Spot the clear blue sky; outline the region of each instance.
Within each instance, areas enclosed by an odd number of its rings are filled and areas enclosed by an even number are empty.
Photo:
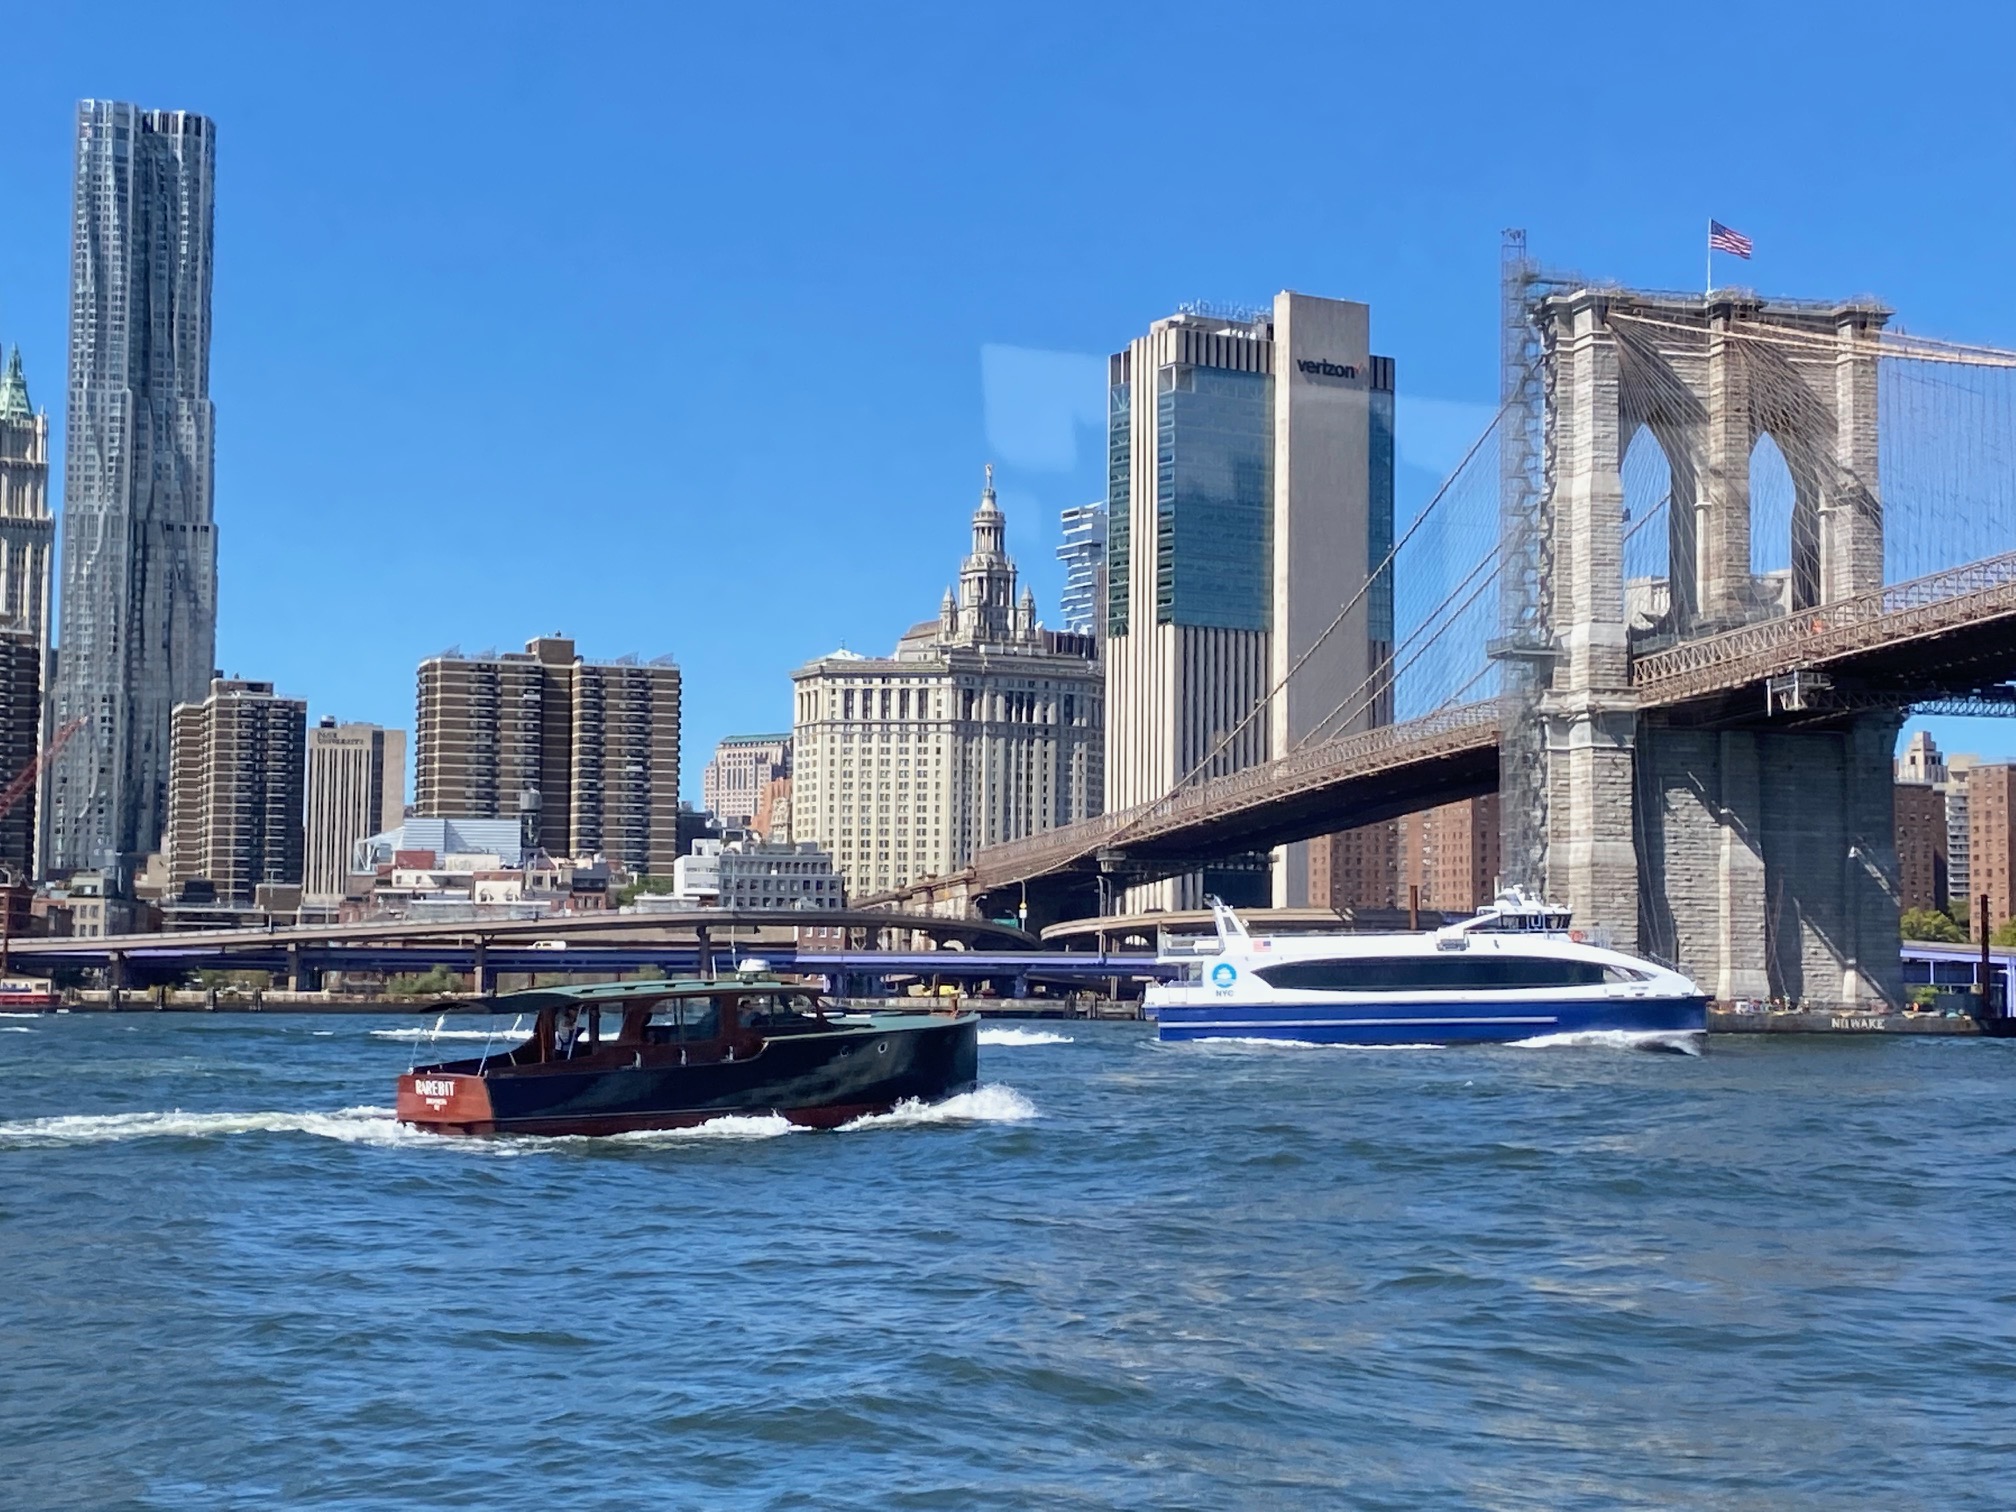
[[[788,724],[790,668],[841,643],[876,652],[934,607],[962,552],[983,461],[998,461],[1012,548],[1054,623],[1056,510],[1102,494],[1100,358],[1184,298],[1260,301],[1282,286],[1371,302],[1376,347],[1399,359],[1404,454],[1426,471],[1494,390],[1499,229],[1523,224],[1545,258],[1641,286],[1693,287],[1711,212],[1757,239],[1749,282],[1798,295],[1880,294],[1915,330],[2016,346],[2012,14],[1994,5],[1555,6],[930,6],[130,5],[15,7],[0,98],[0,339],[24,347],[33,392],[61,423],[73,102],[86,94],[206,112],[220,123],[213,393],[219,411],[220,661],[340,716],[411,726],[415,663],[451,643],[473,650],[564,629],[593,657],[673,652],[686,670],[686,791],[719,734]],[[1941,728],[1946,743],[2009,754],[2016,735],[1995,724]]]

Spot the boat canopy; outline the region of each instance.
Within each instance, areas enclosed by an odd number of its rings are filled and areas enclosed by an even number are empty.
[[[533,1014],[550,1009],[614,1006],[733,993],[738,995],[765,994],[819,995],[814,987],[767,978],[730,976],[707,979],[664,979],[536,988],[487,997],[463,999],[437,1005],[435,1011],[492,1014]]]

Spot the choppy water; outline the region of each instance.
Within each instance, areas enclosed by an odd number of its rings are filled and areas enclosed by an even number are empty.
[[[1136,1025],[989,1026],[981,1090],[953,1106],[817,1135],[758,1118],[696,1133],[537,1143],[441,1140],[400,1131],[383,1111],[411,1049],[350,1018],[8,1018],[0,1112],[0,1505],[25,1507],[1160,1508],[2007,1507],[2016,1452],[2016,1172],[2011,1172],[2013,1045],[1946,1041],[1720,1040],[1700,1059],[1591,1048],[1363,1052],[1152,1044]]]

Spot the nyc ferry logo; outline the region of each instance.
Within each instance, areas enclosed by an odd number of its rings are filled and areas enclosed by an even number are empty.
[[[1211,978],[1213,985],[1220,990],[1230,990],[1237,976],[1236,968],[1229,963],[1219,962],[1211,968]]]

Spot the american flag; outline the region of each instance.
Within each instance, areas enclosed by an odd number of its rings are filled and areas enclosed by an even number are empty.
[[[1710,250],[1719,250],[1748,260],[1755,248],[1751,238],[1711,218],[1709,241]]]

